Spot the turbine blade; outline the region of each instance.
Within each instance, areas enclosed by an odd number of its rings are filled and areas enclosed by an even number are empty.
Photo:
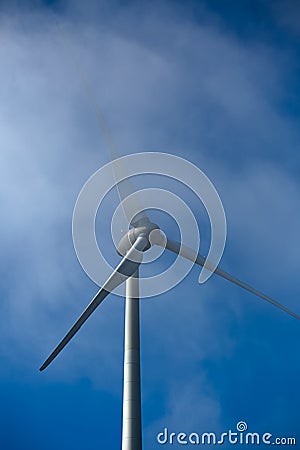
[[[96,99],[96,96],[82,63],[76,54],[74,49],[71,44],[70,40],[61,23],[56,21],[57,28],[60,34],[65,52],[72,62],[74,68],[82,84],[86,97],[95,113],[107,147],[110,156],[110,160],[114,162],[113,167],[114,177],[116,181],[120,178],[125,178],[124,180],[116,184],[119,198],[121,202],[129,195],[135,192],[136,190],[133,183],[128,177],[128,171],[125,166],[116,161],[121,156],[115,144],[100,106]],[[143,219],[147,219],[147,214],[143,211],[137,215],[134,221],[132,221],[125,206],[123,204],[123,209],[125,216],[132,226],[134,225]],[[136,210],[141,210],[141,206],[136,198],[134,206]]]
[[[218,266],[214,272],[218,275],[227,280],[235,284],[249,292],[266,301],[270,303],[300,321],[300,316],[278,302],[254,288],[235,277],[222,269]],[[171,251],[182,256],[183,257],[193,261],[194,259],[195,252],[191,249],[175,241],[167,239],[166,248]],[[195,263],[203,267],[206,260],[204,256],[198,254],[196,258]],[[209,264],[206,269],[210,270]],[[212,273],[214,271],[211,269]]]
[[[117,267],[112,273],[111,275],[94,297],[90,303],[77,320],[65,336],[42,365],[39,370],[42,371],[50,364],[79,330],[84,323],[106,297],[114,289],[135,273],[142,261],[142,253],[141,253],[148,244],[148,240],[144,237],[139,237]],[[128,259],[134,257],[134,260]]]
[[[121,202],[127,197],[137,191],[132,180],[128,176],[129,171],[126,166],[126,161],[120,161],[116,148],[115,147],[113,153],[110,148],[110,154],[112,163],[112,167],[115,180],[123,179],[115,185],[117,189],[120,202]],[[136,196],[130,199],[131,204],[131,208],[126,208],[126,204],[122,203],[122,208],[126,218],[132,227],[138,226],[139,222],[149,222],[149,219],[146,213],[143,209],[138,197]],[[133,219],[130,214],[130,210],[140,211]]]

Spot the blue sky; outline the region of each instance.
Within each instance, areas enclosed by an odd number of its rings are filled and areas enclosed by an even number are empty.
[[[106,300],[59,358],[42,375],[37,369],[95,293],[97,286],[87,277],[77,261],[72,242],[71,227],[73,207],[82,185],[96,169],[108,162],[108,152],[96,118],[73,60],[73,53],[84,70],[121,154],[143,151],[165,151],[189,159],[210,177],[222,198],[228,222],[228,238],[221,266],[299,313],[299,201],[300,185],[299,162],[299,60],[300,11],[297,2],[266,1],[196,2],[92,2],[69,1],[63,2],[2,2],[0,14],[1,101],[0,105],[1,175],[1,282],[0,349],[1,417],[0,436],[1,448],[38,450],[120,448],[123,325],[124,303],[116,295]],[[299,322],[215,276],[202,286],[198,285],[199,268],[195,268],[179,286],[165,294],[142,302],[142,369],[144,449],[157,449],[156,435],[166,427],[175,432],[227,431],[241,420],[247,421],[250,431],[269,432],[276,436],[295,436],[299,439]],[[202,207],[186,189],[153,177],[136,181],[141,187],[157,183],[175,190],[190,204],[199,222],[205,251],[210,228]],[[99,226],[108,227],[110,214],[117,202],[117,193],[113,193],[98,218]],[[113,263],[119,260],[110,242],[103,242],[105,252]],[[55,24],[58,18],[63,36]],[[177,231],[170,226],[170,237]]]

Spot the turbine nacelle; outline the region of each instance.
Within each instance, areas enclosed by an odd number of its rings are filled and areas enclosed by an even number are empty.
[[[165,247],[166,242],[166,238],[164,233],[160,229],[158,225],[153,223],[147,218],[144,218],[138,222],[135,227],[130,229],[121,239],[117,247],[117,251],[120,256],[125,256],[132,247],[138,238],[138,237],[142,237],[147,239],[147,244],[143,251],[143,252],[148,250],[154,245],[159,245]]]

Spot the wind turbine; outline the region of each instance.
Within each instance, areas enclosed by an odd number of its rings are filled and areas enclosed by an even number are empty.
[[[85,88],[87,96],[95,111],[109,150],[112,161],[116,161],[114,168],[115,178],[126,178],[121,182],[117,184],[118,193],[126,216],[128,220],[129,230],[121,239],[117,248],[119,255],[123,257],[120,262],[77,320],[38,370],[42,371],[47,368],[79,330],[86,321],[107,296],[123,283],[126,283],[125,313],[123,381],[122,446],[122,450],[142,450],[141,390],[140,379],[140,324],[139,267],[143,260],[143,253],[154,245],[163,246],[168,250],[187,259],[200,266],[204,266],[221,277],[235,284],[258,297],[272,304],[300,321],[300,317],[286,307],[225,271],[219,267],[214,267],[200,253],[195,257],[195,251],[179,242],[166,238],[157,224],[152,223],[145,210],[142,209],[136,197],[134,207],[139,213],[133,218],[122,201],[135,192],[134,186],[126,176],[126,167],[117,163],[118,153],[114,145],[102,114],[97,105],[84,73],[81,70],[79,74]],[[74,66],[79,66],[76,60]]]
[[[124,360],[123,403],[122,434],[122,450],[142,450],[141,398],[140,375],[140,338],[139,287],[139,268],[143,259],[143,253],[154,245],[164,246],[170,251],[192,261],[196,264],[202,266],[206,263],[206,268],[212,271],[204,256],[199,253],[195,259],[193,250],[176,241],[164,237],[158,225],[151,222],[146,212],[142,210],[134,219],[129,222],[130,229],[120,240],[117,250],[123,257],[121,261],[65,336],[42,365],[40,371],[44,370],[56,357],[79,330],[88,318],[108,295],[122,283],[126,282],[125,319]],[[300,321],[299,316],[281,304],[228,273],[218,267],[213,271],[218,275],[279,308]],[[128,179],[121,182],[118,191],[122,200],[128,195],[133,187]],[[118,170],[126,170],[119,167]]]

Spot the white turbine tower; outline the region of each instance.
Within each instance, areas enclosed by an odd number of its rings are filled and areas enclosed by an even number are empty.
[[[281,304],[221,269],[209,264],[205,257],[199,254],[195,257],[195,250],[187,247],[181,243],[165,238],[158,225],[151,222],[147,214],[135,198],[134,209],[139,212],[133,219],[123,200],[136,191],[128,178],[127,168],[118,162],[118,154],[114,146],[102,114],[97,105],[84,73],[81,70],[79,74],[89,99],[95,111],[108,146],[111,158],[115,163],[113,167],[116,180],[125,179],[116,185],[121,202],[128,221],[129,230],[120,240],[117,251],[123,257],[121,261],[65,336],[41,366],[40,371],[44,370],[56,357],[74,336],[89,317],[106,297],[125,281],[126,285],[125,318],[124,363],[123,396],[122,435],[122,450],[142,450],[142,424],[140,374],[140,353],[139,268],[143,259],[143,252],[147,251],[153,245],[163,246],[170,251],[187,259],[198,265],[203,266],[225,279],[281,309],[296,319],[300,320],[299,316]],[[74,62],[78,70],[78,61]]]

